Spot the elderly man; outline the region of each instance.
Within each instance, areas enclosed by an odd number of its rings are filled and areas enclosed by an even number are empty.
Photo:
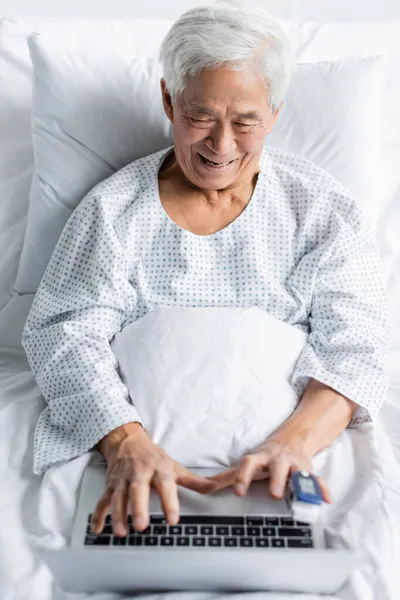
[[[265,146],[265,139],[277,120],[291,72],[290,46],[279,23],[261,10],[223,3],[187,11],[171,28],[160,48],[163,70],[161,93],[165,112],[173,127],[173,146],[129,164],[95,188],[82,200],[63,230],[35,298],[24,329],[22,342],[35,377],[48,404],[40,418],[35,435],[34,469],[39,475],[56,462],[70,459],[96,447],[103,453],[108,464],[106,488],[92,519],[93,531],[101,532],[107,512],[111,511],[114,534],[125,535],[127,510],[133,514],[135,528],[141,532],[149,523],[149,486],[157,488],[166,517],[172,525],[179,520],[178,484],[204,493],[231,484],[239,495],[245,493],[252,480],[270,477],[270,492],[277,498],[281,497],[290,471],[311,468],[313,454],[330,444],[345,427],[374,419],[384,399],[387,387],[385,356],[388,335],[387,303],[380,276],[378,247],[356,202],[339,182],[308,160]],[[160,305],[189,307],[226,307],[257,306],[283,321],[310,334],[290,381],[300,400],[294,413],[259,447],[214,479],[199,478],[174,460],[151,440],[120,377],[110,343],[115,333]],[[325,501],[331,501],[326,484],[321,481]]]

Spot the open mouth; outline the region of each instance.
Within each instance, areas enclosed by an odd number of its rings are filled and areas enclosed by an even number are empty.
[[[228,162],[223,163],[219,163],[211,161],[199,153],[199,155],[203,163],[210,167],[218,169],[219,168],[223,168],[228,166],[233,163],[236,159],[234,159]]]

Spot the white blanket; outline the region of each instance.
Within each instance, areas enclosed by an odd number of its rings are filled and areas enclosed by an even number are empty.
[[[120,363],[121,374],[149,432],[173,457],[190,466],[229,465],[276,428],[294,409],[298,400],[289,385],[290,374],[306,339],[305,333],[271,317],[255,307],[244,309],[182,309],[161,307],[116,335],[111,345]],[[39,600],[90,597],[83,595],[63,594],[55,585],[46,567],[37,560],[34,547],[60,547],[68,543],[76,505],[78,485],[90,457],[88,453],[68,463],[53,467],[41,478],[32,475],[32,436],[43,403],[38,402],[38,393],[23,396],[32,379],[27,371],[21,381],[21,366],[15,361],[15,370],[2,382],[1,393],[11,392],[14,379],[18,376],[21,396],[8,403],[2,397],[0,425],[2,448],[1,477],[0,508],[0,600]],[[324,506],[323,516],[329,541],[333,547],[347,547],[365,550],[365,563],[335,597],[347,600],[397,600],[400,583],[396,565],[400,564],[400,470],[380,422],[345,430],[328,449],[317,454],[313,462],[315,471],[325,477],[333,494],[334,504]],[[319,596],[267,592],[224,596],[244,600],[316,600]],[[147,599],[176,598],[195,600],[217,598],[218,594],[175,593],[146,595]],[[115,594],[94,594],[96,600],[120,598]]]

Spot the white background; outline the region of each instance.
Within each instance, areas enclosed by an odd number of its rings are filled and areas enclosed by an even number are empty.
[[[0,16],[31,16],[85,18],[89,17],[100,18],[121,18],[144,17],[174,19],[187,9],[198,5],[211,4],[213,0],[36,0],[0,0]],[[394,18],[400,18],[400,0],[259,0],[255,3],[264,6],[278,17],[302,20],[309,20],[328,21],[332,20],[349,21],[355,20],[360,21],[380,20]]]

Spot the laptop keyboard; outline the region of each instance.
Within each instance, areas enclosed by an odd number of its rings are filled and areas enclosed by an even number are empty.
[[[90,529],[90,523],[91,515],[89,515],[85,540],[85,546],[139,546],[144,548],[157,546],[174,547],[188,547],[199,548],[203,547],[246,548],[313,548],[312,531],[309,524],[293,520],[289,517],[267,516],[217,516],[195,515],[181,515],[179,523],[174,526],[169,525],[163,515],[151,515],[149,525],[146,530],[137,533],[133,527],[131,516],[128,516],[128,535],[125,537],[113,536],[110,514],[106,517],[104,529],[99,535],[93,534]]]

